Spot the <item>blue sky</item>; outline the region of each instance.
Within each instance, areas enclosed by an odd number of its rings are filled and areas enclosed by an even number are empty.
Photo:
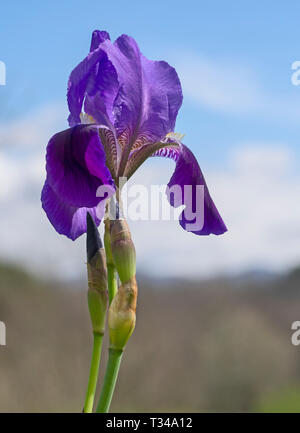
[[[46,143],[54,132],[67,127],[66,87],[69,74],[88,52],[91,34],[94,29],[107,29],[113,40],[123,33],[134,36],[146,58],[167,60],[177,70],[183,86],[184,99],[175,130],[185,135],[185,142],[195,153],[206,176],[213,196],[229,228],[228,234],[219,238],[199,239],[181,230],[176,223],[141,223],[133,226],[141,269],[146,269],[150,259],[160,275],[200,276],[228,272],[240,272],[255,268],[265,268],[275,271],[286,270],[300,263],[300,172],[300,86],[291,85],[292,63],[300,59],[300,4],[297,0],[287,2],[261,1],[237,1],[153,0],[149,2],[116,0],[112,2],[70,0],[45,2],[29,0],[24,2],[19,1],[1,4],[0,29],[0,61],[6,62],[7,86],[0,86],[0,220],[1,233],[0,257],[14,259],[18,250],[18,260],[27,266],[45,268],[46,264],[57,272],[58,267],[65,276],[68,270],[73,275],[75,269],[83,270],[83,239],[74,244],[56,234],[41,210],[39,198],[44,176],[44,156]],[[158,181],[167,182],[173,170],[169,160],[147,165],[139,180],[151,183],[155,172]],[[17,225],[22,234],[13,241],[8,228]],[[28,246],[35,248],[35,257],[28,253]],[[158,241],[162,253],[157,255]],[[61,257],[71,257],[68,263]],[[191,254],[199,249],[199,254]]]
[[[233,80],[238,68],[246,71],[244,87],[248,85],[247,71],[265,96],[266,100],[283,97],[287,105],[300,103],[300,89],[291,85],[291,63],[300,57],[300,29],[299,25],[300,5],[297,1],[284,2],[218,1],[153,1],[149,2],[133,1],[116,1],[112,2],[96,1],[53,1],[49,2],[32,1],[22,2],[5,2],[1,8],[0,38],[1,42],[0,57],[7,65],[7,88],[1,92],[8,105],[8,113],[20,113],[50,101],[64,100],[68,75],[74,66],[86,55],[89,45],[91,32],[96,28],[107,29],[114,38],[123,33],[131,34],[138,42],[144,54],[153,59],[166,59],[176,67],[184,62],[186,54],[211,60],[218,76],[222,77],[223,64],[231,64]],[[259,112],[234,113],[209,108],[187,94],[176,126],[179,131],[186,134],[188,142],[204,161],[223,157],[229,146],[234,146],[243,141],[285,142],[299,153],[299,142],[300,122],[288,120],[288,115],[263,115]]]

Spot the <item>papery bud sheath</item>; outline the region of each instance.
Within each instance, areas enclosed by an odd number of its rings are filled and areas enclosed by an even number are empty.
[[[107,277],[106,256],[100,237],[98,230],[89,212],[87,215],[87,258],[88,288],[88,304],[93,330],[94,333],[100,334],[104,334],[108,298],[107,291]]]
[[[119,220],[110,221],[111,250],[114,263],[118,272],[121,282],[124,283],[130,280],[135,276],[136,272],[136,253],[135,249],[127,222],[124,220],[119,219]]]
[[[116,350],[123,350],[135,327],[136,318],[137,286],[135,276],[128,281],[120,285],[119,289],[110,306],[108,316],[108,321],[110,340],[110,348]]]

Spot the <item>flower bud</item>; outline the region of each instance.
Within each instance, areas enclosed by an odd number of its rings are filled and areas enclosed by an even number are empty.
[[[107,306],[107,293],[102,291],[100,292],[94,289],[89,288],[88,293],[88,304],[93,331],[94,333],[103,335],[105,330],[105,321]]]
[[[110,221],[107,217],[104,222],[105,225],[104,242],[106,254],[106,259],[107,265],[112,265],[114,264],[112,255],[111,246],[110,224]]]
[[[104,334],[108,296],[107,293],[107,272],[105,251],[102,244],[98,230],[90,214],[87,212],[87,259],[88,287],[88,304],[93,330],[94,333]]]
[[[108,321],[110,340],[110,348],[116,350],[123,350],[135,327],[136,317],[137,286],[135,277],[132,277],[130,280],[120,285],[119,289],[109,308]]]
[[[114,264],[111,248],[110,224],[110,222],[109,217],[104,220],[105,226],[104,240],[106,256],[107,270],[108,287],[109,305],[117,292],[118,289],[117,278],[116,268]]]
[[[130,280],[135,276],[136,272],[136,254],[134,245],[132,241],[130,231],[128,225],[126,221],[121,219],[110,221],[111,250],[114,263],[118,272],[121,282],[124,283]]]

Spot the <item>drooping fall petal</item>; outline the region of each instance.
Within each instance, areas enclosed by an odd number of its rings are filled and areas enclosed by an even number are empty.
[[[58,232],[74,239],[84,232],[86,227],[86,211],[95,212],[95,209],[104,198],[97,194],[99,186],[106,186],[107,196],[112,195],[115,189],[110,172],[106,165],[106,158],[97,127],[93,125],[79,125],[54,135],[50,140],[47,147],[46,163],[47,179],[42,194],[42,203],[49,219]],[[102,216],[100,211],[98,215],[98,223]]]
[[[93,208],[79,207],[68,205],[60,196],[55,193],[47,181],[46,181],[43,188],[41,197],[43,209],[46,213],[49,220],[59,234],[62,234],[73,240],[77,239],[81,235],[86,232],[86,216],[88,211],[92,215],[97,225],[99,225],[102,218],[103,218],[105,210],[105,201],[99,202],[98,206]]]
[[[175,170],[168,184],[167,195],[169,203],[175,208],[185,204],[185,208],[180,217],[180,225],[186,230],[198,235],[208,235],[212,234],[219,235],[225,233],[227,229],[212,199],[202,172],[196,159],[192,152],[184,144],[177,148],[165,148],[157,151],[153,156],[162,156],[170,158],[176,161],[176,165]]]

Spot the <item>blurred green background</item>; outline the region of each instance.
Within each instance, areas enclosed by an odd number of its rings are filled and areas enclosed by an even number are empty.
[[[232,279],[215,279],[192,282],[162,280],[160,284],[139,276],[139,292],[136,329],[127,346],[111,410],[115,412],[150,412],[154,411],[213,412],[250,412],[255,411],[278,412],[285,411],[300,412],[300,348],[291,344],[291,323],[300,318],[299,311],[300,297],[299,293],[300,271],[296,270],[279,278],[263,278],[251,276]],[[84,284],[79,281],[71,287],[52,281],[41,281],[18,268],[2,264],[0,268],[0,318],[7,326],[7,346],[0,346],[0,411],[81,411],[87,382],[92,340]],[[106,343],[103,362],[106,361]]]

